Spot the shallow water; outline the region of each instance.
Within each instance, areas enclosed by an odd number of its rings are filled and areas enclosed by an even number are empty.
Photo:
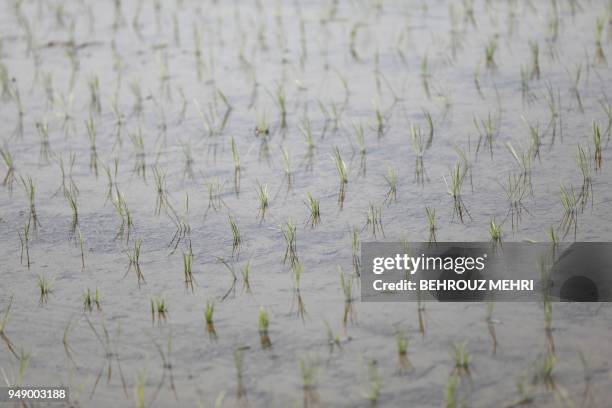
[[[523,379],[536,406],[604,406],[610,397],[611,315],[609,304],[554,304],[552,325],[556,359],[553,387],[533,381],[536,362],[550,351],[541,303],[496,304],[492,314],[498,344],[494,353],[485,304],[427,304],[420,329],[416,303],[353,303],[353,319],[343,324],[345,304],[337,267],[352,273],[351,229],[361,230],[361,240],[428,240],[429,229],[424,207],[437,209],[439,241],[488,241],[490,219],[502,224],[504,241],[548,240],[551,226],[564,241],[606,241],[612,239],[612,202],[609,119],[604,109],[612,82],[610,68],[594,54],[597,16],[610,17],[606,2],[474,2],[474,25],[465,2],[357,2],[335,6],[335,2],[288,3],[267,1],[233,4],[183,1],[175,2],[142,2],[124,2],[118,20],[112,2],[25,2],[18,11],[7,1],[0,16],[0,62],[12,80],[0,109],[3,148],[14,156],[16,180],[0,192],[1,311],[13,300],[5,333],[17,356],[2,343],[0,365],[9,383],[17,382],[21,352],[31,354],[23,385],[69,385],[73,406],[137,405],[138,379],[145,378],[145,405],[212,406],[222,398],[222,406],[291,406],[304,404],[299,359],[318,363],[317,393],[322,406],[368,406],[368,362],[374,359],[382,382],[379,405],[444,406],[447,384],[454,368],[453,345],[464,343],[472,358],[470,374],[462,376],[458,395],[470,406],[507,406],[521,398],[515,384]],[[603,141],[601,170],[589,158],[593,195],[578,215],[577,229],[563,236],[560,184],[580,191],[584,181],[576,163],[578,143],[593,153],[592,122],[600,123]],[[540,129],[539,153],[531,165],[531,187],[524,197],[520,222],[513,228],[504,187],[509,175],[522,172],[505,143],[524,150],[532,146],[527,123]],[[300,291],[307,312],[302,320],[298,314],[291,267],[283,262],[285,243],[280,226],[291,218],[297,223],[297,249],[304,270]],[[461,222],[455,214],[445,181],[460,158],[455,148],[465,151],[471,168],[461,193],[470,217]],[[156,190],[153,165],[165,172],[168,201],[190,231],[173,250],[176,228],[171,209],[156,215]],[[423,151],[424,181],[417,178],[409,125],[420,126],[426,141],[429,130],[423,111],[430,112],[435,126],[432,144]],[[40,226],[31,228],[28,245],[31,267],[21,255],[20,235],[31,216],[29,203],[19,177],[30,175],[36,184],[35,207]],[[72,181],[78,188],[78,228],[84,240],[84,270],[78,236],[72,233],[72,213],[63,191]],[[528,80],[528,92],[522,93],[520,70],[533,67],[529,40],[539,43],[540,77]],[[349,168],[344,203],[339,206],[339,181],[332,155],[337,145]],[[411,369],[400,371],[395,336],[397,329],[408,334]],[[269,310],[271,349],[262,349],[257,324],[260,305]],[[128,235],[114,207],[117,185],[135,222]],[[140,285],[127,257],[137,239],[143,240],[140,262],[146,283]],[[150,300],[162,296],[170,308],[165,322],[151,322]],[[194,291],[185,288],[182,262],[190,242],[193,253]],[[365,227],[369,205],[381,206],[384,235]],[[101,291],[101,311],[83,312],[83,292],[88,288]],[[306,202],[308,191],[321,200],[321,223],[312,229]],[[495,125],[491,145],[481,144],[474,122],[484,122],[490,114]],[[96,126],[97,175],[91,164],[91,147],[85,123],[91,114]],[[269,185],[271,202],[263,220],[259,215],[257,183]],[[233,351],[244,348],[244,394],[239,394]],[[285,88],[288,127],[283,130],[275,98],[279,83]],[[387,200],[387,164],[398,169],[397,199]],[[208,335],[203,313],[207,301],[214,301],[216,340]],[[101,113],[92,108],[88,80],[99,77]],[[238,254],[233,249],[228,214],[237,221],[243,240]],[[240,190],[236,192],[231,143],[234,138],[240,155]],[[299,127],[309,117],[316,145],[311,153]],[[39,301],[38,276],[53,281],[46,304]],[[485,45],[496,37],[495,68],[485,66]],[[610,58],[612,28],[605,19],[601,50]],[[265,114],[272,130],[267,137],[256,136],[257,117]],[[45,156],[36,122],[49,127],[49,159]],[[252,293],[245,293],[240,271],[250,261]],[[290,186],[283,168],[282,146],[293,160]],[[166,353],[170,338],[172,385],[157,345]],[[364,127],[366,154],[362,157],[353,125]],[[14,89],[18,89],[23,109],[23,132],[14,132],[20,122]],[[219,90],[232,107],[225,127],[219,131],[225,109]],[[219,201],[209,201],[209,183],[220,183]],[[386,115],[382,134],[376,131],[376,106]],[[210,135],[199,109],[212,117],[216,131]],[[104,166],[114,175],[115,161],[118,166],[111,196]],[[200,36],[201,79],[196,64],[196,36]],[[232,275],[221,259],[235,267],[238,279],[232,292]],[[141,128],[144,147],[141,152],[132,140]],[[44,77],[52,78],[52,99],[46,96]],[[135,111],[137,87],[142,95],[142,113]],[[108,330],[112,351],[105,350],[103,327]],[[71,89],[73,49],[78,66]],[[582,112],[573,88],[576,71]],[[340,343],[328,341],[326,322]],[[187,165],[185,151],[190,151],[194,163]],[[64,185],[58,162],[64,159]],[[550,102],[558,113],[551,122]],[[558,20],[558,38],[551,34]]]

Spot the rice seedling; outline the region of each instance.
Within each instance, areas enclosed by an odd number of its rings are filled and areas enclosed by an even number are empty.
[[[318,368],[319,364],[316,360],[309,358],[304,358],[304,357],[299,360],[301,379],[302,379],[303,399],[303,407],[314,406],[319,406],[319,396],[316,390],[318,379]]]
[[[172,96],[170,82],[171,75],[170,74],[168,62],[168,55],[167,51],[165,47],[161,47],[156,50],[157,52],[157,61],[159,84],[159,94],[164,96],[168,101],[172,101]]]
[[[510,217],[513,231],[517,231],[522,215],[523,211],[527,212],[527,214],[531,214],[529,212],[523,203],[523,200],[528,193],[528,190],[531,186],[525,174],[521,174],[517,175],[513,174],[509,174],[507,184],[500,184],[506,195],[509,204],[509,208],[507,214]]]
[[[79,218],[78,220],[79,212],[78,214],[77,192],[72,188],[64,190],[64,194],[67,201],[70,207],[72,214],[72,219],[71,234],[73,234],[78,224]]]
[[[593,136],[594,152],[595,170],[601,170],[602,166],[602,158],[601,135],[601,131],[598,123],[593,123]]]
[[[94,120],[92,116],[90,115],[88,120],[84,123],[86,123],[87,132],[90,143],[90,168],[94,173],[97,178],[98,175],[98,157],[96,145],[96,139],[97,133]]]
[[[364,395],[371,405],[372,406],[376,406],[379,399],[384,382],[382,377],[379,373],[378,368],[378,363],[374,358],[368,362],[368,383],[364,392]]]
[[[286,244],[286,248],[283,260],[283,263],[286,263],[288,259],[292,268],[299,262],[297,250],[297,226],[293,220],[290,219],[286,221],[285,226],[281,226],[281,230]]]
[[[246,388],[244,382],[244,347],[241,347],[234,350],[234,364],[236,369],[237,381],[237,400],[241,401],[246,399]]]
[[[551,260],[550,255],[542,255],[538,260],[538,264],[540,279],[540,283],[542,287],[542,292],[544,300],[548,300],[553,283],[551,277]]]
[[[52,291],[52,282],[49,280],[43,275],[39,275],[38,278],[39,297],[39,301],[41,305],[46,303],[48,299],[48,297]]]
[[[30,269],[31,262],[30,261],[29,247],[30,233],[30,224],[31,220],[29,219],[24,225],[23,234],[18,230],[18,234],[20,241],[21,246],[20,263],[23,264],[24,252],[26,257],[26,264],[28,269]]]
[[[461,375],[465,374],[469,375],[470,371],[471,357],[469,353],[466,349],[465,344],[454,344],[453,347],[453,352],[455,364],[454,373]]]
[[[145,390],[147,379],[146,372],[142,371],[136,376],[134,395],[135,393],[136,407],[139,408],[145,408],[146,406]]]
[[[15,356],[19,363],[19,367],[16,375],[12,385],[18,387],[22,386],[25,376],[27,368],[28,369],[32,355],[30,352],[21,349],[19,353]],[[10,386],[10,382],[7,378],[5,373],[3,373],[5,383]]]
[[[310,212],[308,222],[313,228],[317,226],[320,222],[321,218],[320,209],[320,203],[319,199],[314,198],[312,194],[309,191],[307,194],[307,200],[305,204],[308,208]]]
[[[343,318],[343,324],[345,328],[348,322],[354,320],[354,314],[353,303],[354,299],[353,292],[353,281],[352,276],[346,276],[341,266],[338,266],[338,270],[340,278],[340,284],[345,300]]]
[[[127,243],[129,241],[130,233],[134,225],[132,216],[125,199],[122,193],[118,189],[117,185],[115,183],[115,190],[116,196],[113,201],[113,205],[115,209],[117,214],[121,220],[121,224],[117,233],[117,237],[122,237],[127,229],[126,239]]]
[[[469,159],[467,154],[460,146],[455,146],[455,150],[461,162],[462,162],[465,173],[466,179],[469,175],[470,187],[471,185],[471,191],[474,192],[474,190],[472,164]]]
[[[266,349],[271,347],[272,344],[269,336],[268,332],[270,321],[269,312],[262,306],[259,311],[258,325],[259,329],[260,339],[262,348]]]
[[[526,101],[531,102],[532,99],[527,97],[532,96],[530,92],[530,83],[529,85],[530,75],[527,67],[521,65],[520,70],[520,80],[521,86],[520,86],[523,105]]]
[[[210,338],[212,339],[216,339],[217,337],[213,319],[215,306],[213,302],[207,301],[205,309],[205,319],[207,327],[207,332]]]
[[[38,134],[40,138],[40,152],[39,156],[42,164],[48,164],[51,153],[50,150],[49,133],[49,129],[48,124],[46,118],[42,121],[36,123],[36,127]]]
[[[230,215],[228,218],[232,233],[232,253],[239,253],[241,244],[242,244],[242,237],[238,226],[236,222],[235,218]]]
[[[312,129],[312,125],[310,120],[306,114],[298,128],[300,132],[304,137],[306,142],[308,151],[307,152],[307,157],[311,157],[316,146]],[[320,106],[322,106],[322,109],[325,109],[324,105],[319,101]]]
[[[347,302],[351,302],[354,300],[353,295],[353,282],[351,276],[347,277],[340,266],[338,266],[340,278],[341,288],[344,294],[346,303]]]
[[[11,295],[7,306],[5,310],[3,316],[1,321],[0,319],[0,335],[4,335],[6,329],[8,325],[10,312],[13,302],[13,296]]]
[[[184,277],[184,281],[186,289],[191,289],[193,294],[194,288],[194,281],[192,269],[193,259],[193,254],[190,245],[189,251],[183,254]]]
[[[555,384],[554,377],[554,371],[557,363],[557,359],[554,355],[549,353],[548,355],[542,356],[536,361],[535,370],[533,377],[533,382],[537,384],[544,384],[548,388],[554,388]]]
[[[607,140],[609,141],[610,137],[612,134],[611,129],[612,131],[612,104],[611,106],[607,99],[602,99],[604,100],[600,100],[600,104],[608,120],[608,123],[605,131],[603,132],[608,135],[607,136]]]
[[[514,159],[519,166],[521,170],[522,181],[530,186],[531,184],[532,161],[534,156],[532,151],[520,149],[519,150],[515,149],[511,143],[507,142],[506,146]]]
[[[604,65],[607,64],[606,58],[601,41],[603,32],[605,25],[605,21],[603,17],[598,17],[596,21],[595,44],[595,63]]]
[[[456,215],[463,224],[465,217],[472,219],[462,199],[462,188],[467,172],[466,167],[458,162],[455,167],[451,169],[450,180],[450,185],[444,176],[444,181],[446,185],[448,194],[450,195],[453,200],[453,219]]]
[[[322,115],[324,120],[325,127],[326,129],[328,124],[332,119],[332,114],[329,109],[325,106],[325,103],[321,99],[317,99],[317,104]],[[298,125],[298,128],[303,129],[307,131],[307,126],[311,126],[310,121],[307,115],[303,119],[304,124]],[[335,102],[330,102],[330,106],[335,106]]]
[[[485,99],[482,89],[480,78],[480,62],[476,67],[473,76],[474,85],[479,97],[482,99]]]
[[[127,275],[131,269],[134,269],[137,277],[138,286],[140,287],[141,283],[146,283],[140,264],[140,257],[142,241],[141,239],[134,240],[134,247],[132,251],[127,253],[129,260],[129,264],[127,270],[125,274],[127,277]]]
[[[498,245],[500,246],[502,245],[502,241],[503,231],[501,225],[496,222],[494,218],[490,220],[489,227],[489,231],[491,238],[491,240],[494,245]]]
[[[531,153],[532,159],[533,161],[536,158],[540,159],[541,134],[539,127],[539,124],[534,125],[530,124],[524,116],[522,116],[523,122],[527,125],[529,132],[530,142],[531,140],[530,147],[526,150]]]
[[[404,331],[400,330],[396,332],[396,343],[399,361],[399,368],[401,373],[411,368],[412,366],[408,357],[408,351],[409,341]]]
[[[425,207],[426,215],[428,221],[429,227],[429,235],[428,242],[433,243],[437,242],[437,223],[436,210],[435,208]]]
[[[420,127],[412,124],[410,129],[411,133],[412,148],[416,156],[415,167],[415,180],[422,185],[425,181],[426,177],[423,158],[425,149],[424,150],[422,134]]]
[[[332,353],[335,346],[339,347],[337,348],[342,348],[342,343],[341,339],[340,334],[335,333],[326,320],[324,320],[324,323],[326,328],[327,342],[330,348],[330,354]]]
[[[419,330],[423,338],[424,338],[425,334],[425,307],[423,303],[422,296],[421,289],[417,290],[417,314],[418,320]]]
[[[364,157],[367,152],[367,150],[365,144],[365,130],[362,123],[357,124],[353,123],[353,129],[355,134],[355,138],[357,142],[357,147],[358,145],[360,156]]]
[[[61,180],[61,184],[58,190],[65,194],[67,190],[72,189],[76,193],[80,192],[73,178],[73,172],[74,166],[76,159],[76,154],[70,152],[69,161],[69,170],[67,175],[65,168],[63,156],[59,156],[58,161],[58,165],[60,170]],[[68,180],[68,185],[67,182],[67,178]]]
[[[493,69],[497,67],[495,60],[495,54],[498,48],[497,38],[490,38],[485,47],[486,67],[489,69]]]
[[[134,98],[133,108],[133,112],[136,116],[140,116],[143,110],[143,102],[144,100],[140,83],[141,82],[135,81],[130,83],[130,90]]]
[[[451,55],[453,60],[456,58],[458,49],[461,48],[462,42],[462,35],[461,30],[459,26],[461,21],[461,17],[459,12],[458,12],[453,4],[449,5],[450,23],[450,30],[449,34],[450,38],[449,43],[450,41]]]
[[[429,71],[428,55],[426,51],[420,65],[421,69],[421,79],[423,88],[426,95],[429,100],[431,97],[429,81],[430,81],[431,75]]]
[[[166,300],[162,297],[152,298],[150,302],[152,322],[155,323],[156,320],[160,324],[166,321],[168,317],[168,306]]]
[[[117,94],[113,94],[111,101],[111,109],[115,117],[115,142],[119,145],[123,144],[122,134],[123,136],[123,129],[126,123],[125,116],[122,111],[119,107],[119,103],[117,99],[118,98]]]
[[[13,89],[12,96],[14,101],[17,108],[17,123],[14,130],[12,134],[14,136],[18,139],[22,139],[24,132],[23,120],[24,114],[24,110],[23,105],[21,99],[20,92],[18,87],[15,82]]]
[[[460,377],[456,374],[451,374],[446,385],[446,408],[457,408],[464,405],[458,400],[458,391],[460,383]]]
[[[265,139],[270,133],[270,125],[267,118],[266,113],[265,111],[261,112],[258,112],[256,116],[256,121],[255,134]]]
[[[205,311],[205,319],[207,324],[209,325],[213,325],[214,323],[213,319],[214,311],[214,303],[207,301]]]
[[[357,51],[357,43],[356,45],[357,36],[360,30],[366,28],[367,24],[363,22],[358,22],[352,25],[349,35],[349,48],[352,58],[357,61],[362,61]]]
[[[396,201],[397,199],[398,172],[394,166],[390,164],[387,164],[387,173],[385,177],[385,181],[386,181],[389,189],[386,194],[385,201]]]
[[[577,162],[578,167],[582,175],[583,179],[583,183],[581,189],[580,195],[581,207],[583,211],[590,198],[591,203],[591,207],[593,207],[593,202],[594,198],[593,195],[592,178],[590,160],[590,152],[587,153],[584,148],[580,145],[578,145]]]
[[[334,156],[333,156],[336,167],[340,180],[341,186],[343,186],[348,183],[348,173],[346,164],[343,160],[338,147],[336,147],[335,150]]]
[[[168,194],[166,186],[166,172],[157,166],[153,166],[152,171],[154,177],[156,197],[155,214],[157,216],[160,214],[162,209],[166,209],[169,204],[168,201]]]
[[[556,232],[554,226],[551,226],[548,232],[548,236],[550,241],[552,245],[552,252],[553,256],[555,255],[557,247],[558,247],[560,241],[559,237]]]
[[[306,313],[305,305],[300,290],[301,280],[304,270],[303,265],[298,262],[292,268],[293,275],[294,293],[294,298],[297,304],[297,315],[304,321]]]
[[[187,143],[182,143],[182,148],[184,159],[184,169],[183,176],[187,176],[191,179],[195,178],[194,177],[193,169],[194,161],[193,155],[190,143],[186,142]]]
[[[335,132],[338,128],[341,118],[345,111],[346,103],[340,105],[335,102],[330,102],[330,110],[331,116],[333,123],[333,129]],[[348,89],[344,88],[346,89],[346,95],[348,98]]]
[[[539,45],[537,41],[529,41],[529,44],[531,52],[531,71],[530,75],[531,79],[540,79],[540,69],[539,56],[540,52],[539,49]]]
[[[592,385],[594,375],[594,371],[592,367],[592,363],[589,361],[590,359],[584,352],[580,351],[579,354],[582,365],[583,366],[584,374],[585,387],[584,388],[582,401],[583,405],[595,405],[595,398]]]
[[[428,138],[424,149],[428,149],[432,147],[434,136],[434,124],[432,116],[430,112],[424,109],[423,108],[423,113],[425,117],[428,127]]]
[[[280,125],[281,129],[285,129],[287,126],[287,121],[286,119],[287,115],[286,96],[285,91],[282,85],[278,87],[276,95],[276,103],[280,111]]]
[[[0,63],[0,85],[1,91],[0,96],[1,94],[2,99],[6,101],[11,99],[12,95],[11,90],[11,82],[9,73],[8,69],[4,63]]]
[[[247,293],[251,294],[250,276],[251,270],[251,266],[250,261],[247,261],[246,265],[241,269],[242,278],[243,282],[243,290]]]
[[[288,187],[290,188],[292,183],[293,170],[292,165],[292,161],[289,152],[286,147],[287,146],[283,146],[281,149],[282,158],[283,162],[283,169],[288,183]]]
[[[88,85],[90,93],[90,110],[94,110],[99,114],[101,113],[101,109],[100,86],[100,82],[98,77],[95,75],[88,80]]]
[[[534,400],[534,393],[533,386],[522,376],[516,383],[516,387],[518,394],[518,398],[511,403],[508,407],[517,407],[532,404]]]
[[[549,353],[555,355],[555,344],[553,334],[553,329],[552,324],[553,314],[552,305],[549,294],[547,289],[544,294],[543,306],[544,312],[544,330],[546,338],[546,342]]]
[[[193,38],[194,48],[193,52],[195,59],[196,66],[197,80],[200,81],[203,79],[203,71],[205,67],[204,61],[202,55],[201,44],[202,42],[200,32],[197,25],[195,23],[193,26]]]
[[[384,232],[382,220],[382,207],[375,206],[374,204],[370,203],[368,210],[366,219],[366,223],[363,229],[371,229],[373,238],[377,236],[377,232],[380,233],[384,236]]]
[[[493,347],[492,354],[495,355],[496,353],[498,343],[496,333],[495,325],[496,321],[493,318],[493,312],[495,303],[492,301],[488,301],[486,309],[486,318],[485,318],[487,325],[489,333],[491,337],[493,343]]]
[[[375,115],[376,123],[375,129],[377,133],[379,139],[384,135],[387,125],[386,126],[387,119],[385,115],[378,104],[377,102],[374,107],[375,111]]]
[[[562,116],[559,112],[561,108],[561,93],[558,88],[556,93],[551,83],[547,83],[546,88],[546,92],[545,97],[547,104],[549,108],[550,115],[550,119],[548,127],[552,129],[552,139],[551,143],[554,144],[557,132],[559,130],[561,137],[563,128],[562,125]]]
[[[215,211],[219,211],[223,207],[224,203],[222,198],[223,192],[223,185],[216,179],[205,182],[208,192],[208,206],[207,210],[212,208]]]
[[[8,304],[0,321],[0,339],[2,339],[13,356],[19,359],[19,355],[17,352],[13,343],[6,334],[6,330],[8,326],[11,308],[12,308],[14,298],[11,294]]]
[[[574,238],[577,234],[578,208],[580,201],[580,197],[576,193],[573,186],[568,189],[561,183],[560,189],[561,201],[564,211],[560,224],[560,228],[563,232],[563,237],[567,236],[570,230],[574,230]]]
[[[239,173],[241,168],[240,159],[240,157],[237,145],[234,138],[232,137],[231,141],[232,159],[233,157],[234,169],[235,173]]]
[[[99,312],[101,309],[101,299],[100,294],[98,288],[95,289],[95,292],[92,292],[88,287],[83,296],[84,310],[88,312],[92,312],[95,307]]]
[[[0,154],[3,160],[6,167],[6,172],[5,176],[3,180],[3,186],[6,186],[11,193],[13,188],[13,184],[15,181],[15,173],[16,169],[13,156],[12,155],[8,148],[3,148],[5,149],[0,149]]]
[[[146,181],[146,153],[144,139],[140,125],[136,133],[129,133],[130,140],[131,140],[135,150],[135,159],[134,171]]]
[[[577,67],[576,72],[574,76],[570,76],[572,83],[570,87],[570,91],[573,95],[577,101],[578,107],[580,113],[584,113],[584,110],[581,96],[579,88],[579,84],[581,77],[582,70],[582,66],[580,63]]]
[[[478,119],[474,116],[473,121],[474,125],[478,134],[478,143],[476,149],[476,153],[478,154],[480,150],[481,146],[485,146],[489,148],[491,159],[493,155],[494,140],[498,133],[499,127],[499,118],[492,117],[490,111],[485,119]]]
[[[107,187],[106,200],[113,200],[113,194],[117,189],[117,185],[116,181],[118,173],[118,159],[114,159],[114,169],[111,171],[111,167],[107,165],[103,165],[103,168],[107,176]],[[63,183],[62,188],[65,188]]]
[[[356,276],[360,276],[361,263],[360,252],[360,230],[356,227],[352,227],[351,239],[352,261],[354,271]]]
[[[261,220],[265,219],[265,214],[270,205],[268,185],[264,184],[258,183],[258,190],[257,190],[259,202],[259,215]]]
[[[35,229],[41,225],[38,219],[35,202],[36,200],[36,185],[31,176],[27,175],[25,178],[21,175],[21,181],[27,196],[29,204],[29,220],[31,220]]]

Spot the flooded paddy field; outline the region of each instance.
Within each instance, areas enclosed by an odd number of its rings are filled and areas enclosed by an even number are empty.
[[[505,1],[235,1],[6,1],[0,7],[0,179],[0,274],[0,378],[4,386],[69,386],[69,406],[336,407],[382,406],[455,407],[565,406],[605,407],[612,396],[612,311],[608,303],[363,303],[359,301],[360,243],[368,241],[610,241],[612,237],[612,172],[610,143],[612,118],[612,3],[602,0]]]

